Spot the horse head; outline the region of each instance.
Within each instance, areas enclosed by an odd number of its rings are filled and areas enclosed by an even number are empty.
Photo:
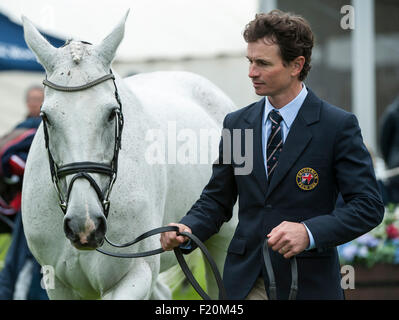
[[[66,236],[77,249],[94,249],[102,245],[106,231],[106,218],[109,207],[109,194],[116,177],[118,148],[123,121],[121,117],[122,107],[113,75],[109,70],[116,51],[123,37],[127,12],[123,19],[99,45],[92,45],[86,42],[68,40],[64,46],[56,49],[44,38],[26,17],[22,18],[26,42],[46,71],[45,94],[42,110],[43,124],[51,172],[64,216],[64,230]]]

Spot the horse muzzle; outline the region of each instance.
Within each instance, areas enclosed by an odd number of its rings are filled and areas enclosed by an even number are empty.
[[[91,218],[87,216],[83,222],[81,219],[75,218],[71,218],[67,215],[64,219],[64,230],[66,237],[70,240],[72,245],[76,248],[80,250],[93,250],[99,247],[103,244],[106,231],[106,221],[105,216],[101,215],[95,218]]]

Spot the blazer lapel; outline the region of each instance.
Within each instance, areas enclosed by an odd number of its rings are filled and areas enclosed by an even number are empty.
[[[250,110],[250,111],[244,119],[246,122],[246,128],[253,129],[253,169],[251,174],[257,182],[262,190],[263,194],[266,194],[267,190],[267,182],[266,173],[264,165],[264,161],[262,149],[262,119],[264,110],[265,102],[265,98],[263,98],[255,104]]]
[[[280,155],[278,164],[276,168],[271,181],[270,182],[266,197],[267,198],[283,179],[287,173],[302,153],[312,139],[312,133],[309,127],[309,125],[319,121],[321,101],[308,87],[308,94],[304,102],[299,111],[297,116],[292,125],[283,147],[283,149]]]

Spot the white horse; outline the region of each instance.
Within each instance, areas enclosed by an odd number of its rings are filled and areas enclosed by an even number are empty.
[[[201,129],[212,129],[220,132],[223,116],[234,109],[232,101],[215,86],[200,76],[184,72],[157,72],[146,74],[140,74],[123,80],[115,74],[115,82],[123,108],[125,123],[122,136],[122,148],[119,153],[118,176],[110,196],[109,217],[105,219],[102,203],[92,183],[83,178],[73,181],[64,215],[59,205],[59,200],[51,179],[49,159],[45,145],[43,121],[31,146],[25,172],[22,200],[23,224],[29,247],[40,264],[54,268],[55,276],[53,288],[46,288],[50,299],[154,299],[171,298],[170,291],[159,279],[159,274],[177,263],[173,253],[169,252],[154,256],[136,259],[123,259],[106,256],[94,250],[100,246],[110,251],[126,252],[151,250],[160,247],[159,236],[152,237],[128,249],[115,249],[104,243],[104,233],[113,242],[124,243],[151,229],[176,222],[188,211],[209,179],[211,171],[211,160],[205,165],[199,163],[199,155],[195,164],[183,164],[176,160],[176,164],[151,163],[149,156],[155,149],[154,135],[170,138],[171,127],[177,132],[176,151],[194,146],[187,146],[187,128],[199,138]],[[47,86],[42,111],[45,116],[49,140],[49,149],[56,165],[61,166],[72,163],[91,162],[109,164],[113,159],[115,142],[115,122],[114,109],[118,108],[113,80],[109,79],[85,90],[70,92],[63,92]],[[46,71],[47,78],[51,83],[70,87],[84,85],[110,73],[110,67],[116,51],[123,37],[127,14],[113,31],[97,46],[74,40],[61,48],[55,48],[46,41],[28,19],[23,16],[23,23],[26,41]],[[223,226],[221,232],[207,241],[207,245],[222,273],[228,243],[232,236],[236,222],[233,218],[230,223]],[[106,190],[109,184],[109,178],[106,174],[90,173],[100,190]],[[75,175],[67,174],[59,180],[60,192],[65,195]],[[208,277],[207,287],[211,296],[217,297],[218,291],[212,277]],[[198,142],[197,153],[212,154],[211,145]],[[173,151],[168,150],[170,154],[163,156],[166,161],[174,158]]]

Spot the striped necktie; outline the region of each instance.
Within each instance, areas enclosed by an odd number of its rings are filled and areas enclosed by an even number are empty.
[[[281,128],[280,123],[283,119],[279,112],[275,110],[273,110],[269,113],[268,118],[270,119],[272,126],[271,132],[268,139],[267,148],[267,157],[268,179],[269,184],[273,174],[278,163],[279,156],[282,150],[283,144]]]

